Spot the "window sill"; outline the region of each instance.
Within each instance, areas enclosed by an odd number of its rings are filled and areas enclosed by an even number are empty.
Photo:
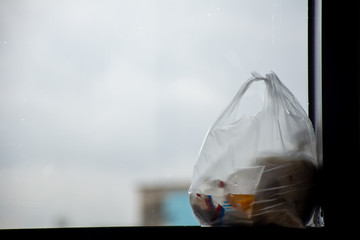
[[[269,237],[273,236],[278,238],[280,236],[293,238],[294,236],[303,238],[311,236],[312,237],[327,235],[328,231],[327,228],[315,228],[299,229],[275,227],[218,227],[213,228],[194,226],[165,226],[163,227],[95,227],[89,228],[85,227],[81,228],[42,228],[20,229],[6,229],[0,230],[0,236],[6,235],[10,235],[13,237],[19,235],[23,235],[27,237],[35,236],[54,237],[69,236],[73,237],[78,236],[82,238],[87,237],[92,237],[98,239],[111,236],[122,237],[132,235],[142,235],[146,236],[153,235],[157,237],[162,236],[167,238],[176,236],[177,237],[184,237],[197,236],[204,238],[217,236],[222,237],[219,239],[226,239],[226,236],[232,236],[231,239],[237,235],[243,237],[251,237],[251,238],[263,236]]]

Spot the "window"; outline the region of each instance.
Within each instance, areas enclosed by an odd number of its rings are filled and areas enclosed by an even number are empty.
[[[307,0],[210,1],[204,0],[167,1],[163,0],[93,1],[50,1],[46,0],[16,1],[7,0],[0,3],[0,224],[0,228],[125,226],[144,224],[142,189],[167,189],[168,194],[164,196],[165,214],[172,214],[170,201],[179,191],[186,192],[199,149],[207,129],[230,100],[244,81],[248,79],[252,70],[264,74],[272,69],[298,98],[304,109],[308,109],[307,80]]]

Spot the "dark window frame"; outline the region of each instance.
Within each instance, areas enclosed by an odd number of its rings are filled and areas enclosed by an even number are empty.
[[[310,98],[313,108],[313,117],[316,122],[316,116],[321,114],[321,122],[323,169],[321,191],[321,202],[324,209],[326,229],[331,232],[336,231],[350,233],[356,223],[353,219],[355,208],[350,208],[356,201],[349,198],[346,202],[344,208],[339,206],[341,200],[334,197],[335,192],[343,193],[356,194],[357,187],[353,184],[357,182],[357,162],[360,158],[360,96],[359,71],[360,67],[359,63],[360,49],[359,37],[360,31],[360,6],[359,1],[349,1],[343,2],[328,0],[322,0],[321,29],[321,68],[315,70],[321,71],[322,78],[320,85],[315,78],[313,82],[309,82],[314,86],[313,90],[315,98]],[[315,108],[316,101],[321,101],[321,109]],[[319,90],[322,96],[317,99]],[[313,0],[308,2],[312,4],[317,0]]]
[[[351,205],[351,197],[355,198],[354,192],[351,182],[355,183],[356,174],[349,164],[351,159],[355,160],[360,159],[360,116],[360,109],[359,58],[360,54],[359,39],[360,27],[359,29],[360,14],[358,1],[349,1],[341,4],[337,1],[323,0],[308,0],[309,16],[308,30],[309,110],[309,116],[313,123],[319,143],[319,154],[320,160],[324,159],[324,166],[321,172],[319,193],[320,201],[325,213],[325,228],[294,229],[274,227],[248,228],[244,227],[228,228],[206,228],[185,226],[181,227],[111,227],[79,228],[27,229],[12,229],[0,230],[0,236],[6,235],[43,236],[72,236],[101,238],[110,236],[121,237],[137,234],[151,234],[157,237],[190,237],[194,234],[203,237],[223,237],[229,234],[249,237],[268,236],[279,237],[279,233],[285,237],[314,237],[328,235],[350,233],[349,230],[354,229],[350,219],[352,212],[347,210],[347,204]],[[345,204],[338,208],[339,204]]]

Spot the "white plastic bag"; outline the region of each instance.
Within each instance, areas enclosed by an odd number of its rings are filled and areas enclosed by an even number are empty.
[[[306,113],[293,95],[283,84],[275,74],[272,72],[264,77],[254,73],[252,78],[245,82],[228,106],[209,130],[201,148],[198,159],[193,171],[192,185],[189,190],[190,203],[197,218],[202,226],[245,225],[266,225],[270,224],[291,227],[305,227],[313,223],[315,209],[313,188],[318,166],[316,151],[316,142],[313,127]],[[245,93],[255,81],[263,81],[266,87],[263,108],[255,115],[244,114],[239,107]]]

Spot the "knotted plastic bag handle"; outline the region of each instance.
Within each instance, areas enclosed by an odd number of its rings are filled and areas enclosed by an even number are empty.
[[[213,126],[222,126],[228,124],[228,120],[231,119],[231,114],[236,113],[236,108],[244,95],[252,84],[257,81],[263,81],[266,85],[266,93],[264,107],[264,111],[271,111],[276,118],[280,110],[279,109],[280,104],[289,113],[294,109],[299,109],[301,112],[296,113],[306,117],[308,116],[297,100],[287,87],[282,83],[274,72],[271,72],[264,77],[256,72],[252,72],[252,77],[244,83],[231,101],[227,108],[223,111],[213,125]]]

